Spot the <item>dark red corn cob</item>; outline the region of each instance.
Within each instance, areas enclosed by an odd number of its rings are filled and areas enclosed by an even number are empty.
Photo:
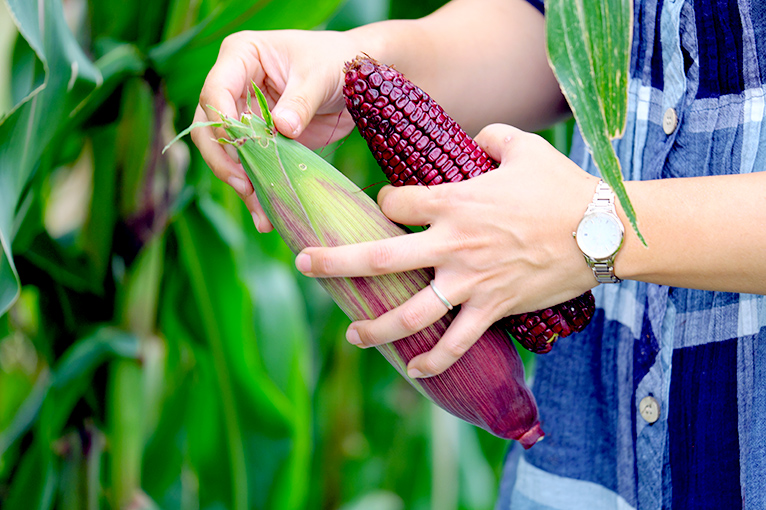
[[[592,293],[588,291],[580,296],[568,301],[540,311],[509,316],[498,322],[528,349],[533,352],[543,354],[550,351],[557,338],[566,336],[584,329],[590,321],[595,310],[595,302]]]
[[[434,185],[446,182],[455,182],[474,177],[497,168],[497,163],[425,92],[392,67],[382,64],[367,56],[359,56],[345,65],[345,84],[343,92],[347,108],[377,161],[393,186],[412,185]],[[535,353],[548,353],[557,339],[582,330],[590,321],[595,310],[593,294],[589,291],[579,297],[546,309],[504,318],[499,322],[526,348]]]
[[[444,182],[455,182],[476,176],[494,169],[497,165],[431,97],[393,68],[383,65],[368,57],[358,57],[346,65],[344,95],[347,107],[358,128],[390,182],[395,186],[416,184],[425,185],[434,185]]]

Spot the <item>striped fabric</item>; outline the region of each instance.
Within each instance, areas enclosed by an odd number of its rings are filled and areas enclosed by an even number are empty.
[[[547,438],[528,451],[513,447],[508,455],[497,508],[517,510],[704,509],[766,509],[766,297],[684,289],[627,281],[617,285],[602,285],[595,290],[598,308],[592,324],[581,334],[558,342],[551,353],[539,356],[533,386]],[[758,0],[635,0],[635,24],[629,92],[629,119],[624,137],[615,145],[627,179],[633,180],[752,172],[766,169],[766,131],[763,127],[766,68],[766,3]],[[660,404],[659,419],[651,425],[641,417],[638,402],[650,395]],[[580,138],[576,135],[571,158],[588,172],[598,174]],[[663,117],[670,107],[677,113],[678,125],[668,136],[663,129]]]

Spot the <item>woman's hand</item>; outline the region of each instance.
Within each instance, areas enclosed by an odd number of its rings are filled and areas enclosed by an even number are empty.
[[[313,148],[340,139],[351,131],[354,124],[344,108],[342,89],[344,63],[363,52],[385,63],[392,64],[430,94],[469,132],[491,122],[501,120],[530,129],[540,129],[567,114],[568,108],[545,56],[544,19],[539,12],[523,0],[452,0],[430,15],[417,20],[388,20],[361,26],[345,32],[285,30],[235,33],[224,40],[217,59],[204,84],[194,121],[219,121],[219,116],[208,105],[230,117],[237,117],[246,107],[247,91],[253,81],[266,93],[278,131]],[[215,175],[232,186],[251,210],[258,230],[265,233],[273,228],[257,201],[253,189],[232,148],[224,148],[214,140],[226,136],[222,129],[200,128],[192,131],[192,138]]]
[[[495,124],[484,129],[475,139],[495,159],[502,163],[498,169],[467,181],[430,187],[414,186],[384,188],[377,197],[383,212],[395,222],[411,225],[431,225],[426,231],[384,240],[334,248],[306,248],[296,259],[297,268],[309,277],[368,276],[427,267],[435,267],[435,285],[452,305],[461,305],[458,315],[437,345],[430,351],[412,359],[408,368],[412,377],[436,375],[449,367],[495,322],[504,316],[537,310],[574,298],[594,286],[596,282],[571,236],[595,190],[597,178],[590,176],[541,138],[506,125]],[[428,286],[400,306],[373,320],[354,322],[348,329],[347,338],[351,343],[367,347],[404,338],[432,324],[446,313],[448,309]]]
[[[227,37],[222,44],[218,59],[206,78],[195,117],[195,122],[220,120],[217,111],[227,116],[237,118],[246,108],[247,92],[253,82],[263,91],[269,102],[277,129],[286,136],[297,139],[311,148],[317,148],[347,135],[353,127],[353,121],[345,111],[342,93],[343,65],[357,53],[357,46],[350,33],[285,30],[266,32],[240,32]],[[218,178],[232,186],[253,213],[255,225],[261,233],[273,228],[260,206],[248,177],[236,159],[235,151],[230,152],[215,140],[226,136],[222,129],[196,128],[192,133],[192,138],[205,160]]]

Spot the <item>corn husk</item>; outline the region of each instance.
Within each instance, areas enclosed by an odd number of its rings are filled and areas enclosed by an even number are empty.
[[[376,240],[407,234],[404,230],[389,220],[363,191],[325,160],[301,144],[278,133],[275,129],[264,98],[256,88],[263,119],[251,113],[244,114],[239,120],[224,117],[221,124],[231,139],[221,141],[234,145],[257,194],[258,199],[274,227],[295,254],[310,246],[330,247]],[[525,383],[523,365],[507,334],[498,327],[493,327],[451,367],[441,374],[430,378],[412,379],[407,376],[407,363],[415,356],[431,349],[442,336],[455,316],[456,310],[415,335],[376,348],[422,395],[448,412],[497,436],[519,440],[527,448],[542,438],[535,399]],[[372,319],[399,305],[428,285],[433,276],[433,269],[370,277],[342,278],[318,278],[319,282],[351,320]]]

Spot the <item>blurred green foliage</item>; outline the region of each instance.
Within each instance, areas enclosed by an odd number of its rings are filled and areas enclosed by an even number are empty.
[[[161,157],[160,150],[175,133],[190,124],[202,84],[224,36],[241,29],[350,27],[389,16],[417,17],[444,2],[304,0],[275,1],[247,0],[5,0],[0,27],[9,44],[0,41],[0,178],[0,507],[10,509],[162,508],[167,509],[492,509],[500,467],[507,443],[451,417],[421,398],[378,353],[353,348],[343,340],[348,321],[319,286],[294,271],[293,256],[275,234],[257,235],[250,215],[232,191],[214,178],[187,139]],[[382,179],[363,141],[354,133],[330,156],[334,164],[364,188]]]

